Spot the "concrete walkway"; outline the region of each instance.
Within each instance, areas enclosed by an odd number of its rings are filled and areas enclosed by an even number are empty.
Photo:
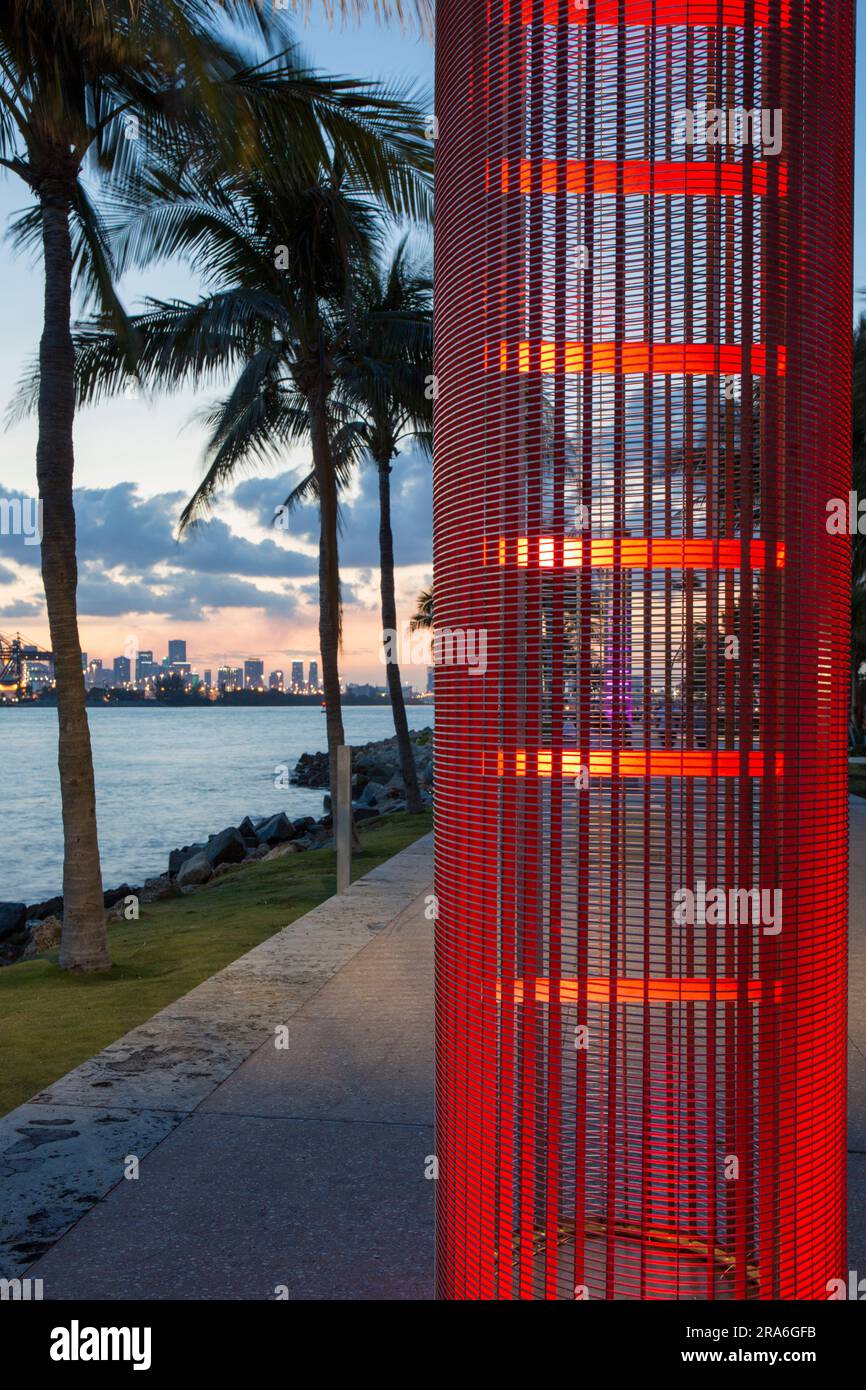
[[[432,1151],[432,926],[423,913],[432,877],[432,837],[427,837],[353,885],[348,896],[323,904],[0,1122],[0,1214],[7,1218],[5,1273],[43,1279],[46,1299],[426,1299],[432,1297],[434,1184],[424,1178],[425,1159]],[[866,1273],[866,803],[851,799],[850,1268]],[[139,1178],[126,1181],[122,1167],[130,1154],[139,1160]]]
[[[432,837],[428,835],[249,953],[0,1121],[0,1276],[43,1279],[45,1299],[221,1299],[431,1297],[433,1184],[424,1178],[424,1159],[432,1150],[432,924],[423,914],[432,875]]]

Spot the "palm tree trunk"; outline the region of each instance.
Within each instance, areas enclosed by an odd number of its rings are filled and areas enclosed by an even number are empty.
[[[337,518],[338,514],[337,486],[329,434],[326,400],[327,392],[323,384],[318,384],[307,392],[314,471],[317,482],[320,518],[319,569],[319,632],[322,678],[326,707],[326,726],[329,760],[329,781],[332,815],[336,832],[337,784],[337,748],[345,743],[342,715],[338,657],[340,642],[340,591]],[[360,845],[353,819],[352,826],[352,846],[359,849]]]
[[[390,481],[391,466],[389,458],[377,458],[380,519],[379,535],[382,632],[396,634],[397,617],[395,591],[393,536],[391,522]],[[423,810],[413,749],[409,733],[398,660],[390,659],[391,649],[386,665],[387,680],[397,741],[401,772],[406,792],[407,810],[416,815]]]
[[[42,512],[42,570],[55,670],[59,727],[58,757],[64,838],[63,899],[64,906],[60,964],[63,969],[88,972],[110,969],[97,834],[94,777],[77,620],[77,569],[73,495],[74,351],[70,329],[72,264],[68,189],[40,189],[45,282],[43,331],[40,346],[40,378],[38,408],[37,478]]]

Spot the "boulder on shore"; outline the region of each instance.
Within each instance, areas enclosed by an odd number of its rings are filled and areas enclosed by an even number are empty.
[[[357,780],[353,782],[354,789],[359,792],[363,789],[364,781],[387,783],[392,776],[400,771],[399,746],[395,735],[388,738],[352,748],[352,771]],[[329,785],[329,758],[326,752],[300,755],[290,777],[291,784],[307,787],[327,789]],[[432,775],[433,729],[427,728],[409,732],[417,769],[427,771],[427,778]]]
[[[34,922],[30,926],[30,941],[34,949],[33,954],[40,954],[52,949],[60,944],[62,933],[62,922],[58,917],[51,916]]]
[[[321,788],[329,786],[329,758],[327,753],[318,752],[310,754],[301,754],[289,779],[292,784],[316,788]]]
[[[169,865],[168,872],[171,877],[175,877],[184,863],[205,850],[205,844],[199,843],[172,850],[169,856]]]
[[[142,887],[139,897],[141,903],[148,903],[176,895],[177,889],[169,874],[165,874],[147,879]]]
[[[25,927],[28,915],[26,903],[0,902],[0,942],[22,931]]]
[[[138,895],[139,890],[125,884],[115,889],[107,890],[103,896],[103,904],[106,910],[112,908],[127,897],[133,895]]]
[[[258,845],[258,840],[256,828],[256,823],[249,816],[245,816],[239,824],[237,828],[245,843],[248,847]]]
[[[294,827],[283,811],[267,819],[258,829],[257,834],[259,842],[271,846],[292,839],[296,833]]]
[[[239,863],[244,859],[247,849],[244,839],[239,830],[233,827],[228,827],[210,838],[207,843],[205,851],[208,861],[214,869],[223,864],[234,864]]]
[[[56,896],[50,899],[28,907],[27,912],[28,920],[33,919],[43,920],[51,915],[62,918],[63,910],[63,896]]]
[[[177,874],[177,886],[183,890],[205,883],[213,876],[213,868],[203,850],[183,862]]]
[[[269,850],[262,846],[264,860],[269,861],[286,855],[295,853],[299,851],[299,842],[296,840],[279,843]]]
[[[367,783],[363,791],[358,799],[358,805],[362,807],[370,807],[380,800],[384,799],[386,792],[386,788],[384,784],[372,781]]]
[[[230,873],[235,872],[239,866],[237,862],[232,862],[224,861],[214,868],[211,882]]]

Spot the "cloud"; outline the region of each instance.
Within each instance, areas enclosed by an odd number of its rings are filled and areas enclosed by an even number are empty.
[[[78,489],[75,496],[79,574],[78,607],[82,618],[114,618],[159,615],[176,622],[198,623],[224,607],[257,611],[281,621],[294,616],[301,605],[318,606],[317,559],[297,549],[299,542],[315,548],[319,526],[315,504],[300,508],[291,518],[289,533],[272,528],[274,507],[287,497],[299,474],[245,480],[227,498],[254,522],[268,528],[268,537],[257,541],[235,533],[219,515],[197,525],[179,543],[175,537],[177,520],[186,497],[180,490],[143,498],[128,479],[102,489]],[[430,462],[417,452],[407,452],[396,459],[392,473],[392,515],[397,567],[431,563],[432,480]],[[352,584],[343,583],[343,607],[368,607],[365,591],[377,577],[379,512],[377,472],[371,465],[358,470],[359,494],[342,503],[340,546],[342,568],[355,571]],[[0,537],[0,585],[11,584],[17,577],[5,561],[12,561],[37,580],[40,547],[24,544],[24,536],[4,535]],[[24,620],[44,615],[44,604],[31,593],[0,610],[0,617]],[[289,593],[276,591],[288,581],[300,581]],[[23,497],[0,487],[0,498]]]
[[[292,578],[306,577],[316,572],[317,566],[316,558],[294,549],[289,545],[267,540],[253,542],[232,533],[226,523],[216,518],[195,527],[183,541],[176,545],[173,554],[173,563],[188,563],[198,571],[220,574],[234,574],[250,577]],[[167,561],[172,564],[172,557],[166,556]]]
[[[341,605],[344,610],[356,606],[365,608],[369,606],[359,592],[356,586],[348,584],[345,579],[341,579],[340,590],[340,597]],[[317,582],[301,586],[295,591],[299,599],[312,608],[317,609],[319,602],[319,590]]]
[[[285,618],[297,610],[294,596],[261,589],[254,584],[228,576],[201,575],[196,573],[163,575],[148,573],[142,581],[122,582],[109,575],[89,572],[80,579],[78,594],[79,613],[87,617],[118,617],[122,615],[161,615],[176,621],[197,622],[208,618],[210,610],[230,607],[262,610],[270,615]]]
[[[395,548],[395,565],[400,566],[430,564],[432,560],[432,464],[420,451],[406,451],[395,459],[391,475],[392,520]],[[369,463],[358,469],[357,478],[360,485],[358,496],[341,502],[340,561],[345,568],[378,568],[379,559],[378,542],[379,518],[378,481],[376,469]],[[252,478],[240,483],[231,494],[232,503],[251,513],[260,526],[272,526],[275,506],[283,502],[303,476],[301,471],[264,478]],[[289,534],[307,544],[316,544],[318,524],[315,503],[298,507],[289,517]]]
[[[109,567],[121,564],[128,569],[149,567],[161,562],[207,573],[232,574],[247,577],[305,577],[315,572],[316,561],[276,539],[255,543],[233,533],[225,522],[217,517],[199,523],[179,542],[175,536],[176,523],[186,498],[183,493],[163,493],[146,499],[139,496],[132,482],[121,482],[106,490],[87,489],[75,494],[80,558],[84,563],[91,559]]]
[[[256,542],[234,533],[218,516],[199,524],[179,543],[174,536],[177,519],[185,498],[180,492],[141,498],[132,482],[125,481],[104,489],[80,489],[75,496],[79,573],[78,608],[83,617],[160,614],[176,620],[200,621],[213,609],[231,607],[253,609],[284,618],[297,608],[294,597],[259,587],[255,580],[311,579],[317,571],[316,559],[299,551],[283,536]],[[40,547],[25,544],[23,535],[0,536],[0,554],[26,568],[39,569]],[[42,614],[42,603],[25,601],[7,608],[4,613],[30,617]],[[10,583],[16,576],[0,561],[0,583]],[[23,496],[0,487],[0,497],[10,498]]]
[[[176,540],[175,527],[186,496],[182,493],[164,493],[145,498],[138,495],[134,482],[121,482],[107,489],[79,489],[75,495],[78,559],[83,565],[91,562],[106,570],[121,566],[132,573],[163,563],[208,573],[281,578],[306,577],[316,572],[316,559],[298,551],[277,532],[273,540],[254,542],[232,532],[218,516],[197,524],[181,541]],[[3,535],[0,539],[4,556],[24,565],[40,566],[39,545],[26,545],[23,536]],[[0,486],[0,498],[23,497]]]
[[[44,610],[44,605],[38,601],[30,600],[23,600],[0,608],[0,620],[17,620],[32,618],[42,618]]]

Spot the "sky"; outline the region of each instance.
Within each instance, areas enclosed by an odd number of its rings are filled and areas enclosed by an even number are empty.
[[[126,397],[80,413],[76,423],[76,505],[80,570],[79,605],[82,648],[107,663],[132,646],[164,656],[169,637],[186,638],[190,660],[199,671],[257,656],[267,667],[287,669],[293,659],[318,659],[315,513],[308,507],[296,512],[288,535],[269,525],[274,510],[309,463],[308,451],[298,449],[270,472],[245,476],[192,538],[178,543],[174,532],[179,511],[201,477],[204,432],[194,415],[214,397],[213,390],[145,400]],[[376,480],[372,469],[361,469],[346,504],[341,542],[344,608],[343,677],[350,681],[385,682],[379,655]],[[432,110],[433,47],[428,40],[373,21],[332,25],[314,13],[308,21],[296,20],[297,37],[316,66],[333,73],[412,83],[424,93],[425,109]],[[410,618],[418,591],[431,582],[431,464],[409,450],[398,459],[392,476],[399,622]],[[23,368],[36,352],[41,325],[42,269],[0,240],[0,282],[4,287],[0,325],[0,407],[10,401]],[[0,536],[0,628],[49,644],[36,547],[18,537]],[[0,497],[35,493],[35,421],[26,419],[0,434]],[[854,312],[866,311],[866,60],[858,74]],[[124,280],[121,295],[132,310],[147,296],[194,298],[199,283],[192,270],[178,264],[164,264]],[[0,226],[29,202],[24,185],[12,177],[0,179]],[[859,52],[866,54],[866,0],[857,0]],[[406,665],[405,678],[424,688],[423,667]]]

